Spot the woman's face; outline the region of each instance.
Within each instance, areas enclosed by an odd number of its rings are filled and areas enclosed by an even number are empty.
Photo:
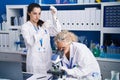
[[[30,13],[27,14],[30,16],[30,20],[31,22],[36,24],[39,20],[41,13],[41,9],[36,7],[34,8],[33,9]]]
[[[60,41],[61,42],[57,42],[57,46],[58,50],[61,50],[62,51],[63,49],[64,53],[65,54],[69,53],[70,49],[70,44],[66,42]]]

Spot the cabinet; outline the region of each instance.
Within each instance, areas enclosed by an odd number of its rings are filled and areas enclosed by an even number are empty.
[[[5,79],[0,79],[3,80],[23,80],[22,68],[20,67],[22,66],[21,61],[21,54],[13,52],[0,52],[0,78],[7,78]]]
[[[7,29],[15,29],[19,28],[19,26],[23,25],[21,24],[19,19],[22,18],[23,23],[25,23],[27,18],[27,5],[6,5],[7,21],[7,23],[9,28]],[[15,21],[16,19],[17,23],[15,25]]]
[[[5,31],[7,31],[9,36],[8,35],[9,39],[8,39],[6,36],[7,40],[6,42],[8,42],[9,48],[9,49],[7,47],[8,52],[10,49],[11,51],[15,51],[20,50],[20,26],[24,23],[26,22],[27,14],[27,5],[6,5],[6,9],[7,19],[7,26],[8,28],[6,29],[9,29]],[[3,37],[5,37],[4,35]],[[4,44],[6,45],[6,43]]]
[[[120,36],[119,38],[120,34],[120,3],[118,2],[114,3],[115,2],[111,3],[105,3],[101,4],[101,13],[102,11],[101,16],[101,23],[102,27],[101,32],[101,44],[105,46],[107,54],[108,53],[120,53]],[[115,46],[115,47],[113,46],[114,44]]]
[[[106,78],[110,79],[111,77],[111,72],[112,70],[120,72],[120,67],[119,69],[120,64],[120,60],[119,59],[115,59],[103,58],[97,58],[97,60],[101,69],[102,76],[102,80],[104,80]]]
[[[90,47],[90,42],[92,41],[96,43],[96,42],[100,43],[100,46],[104,45],[106,47],[111,45],[113,43],[110,41],[114,41],[113,42],[118,49],[118,53],[120,53],[120,35],[120,2],[107,2],[98,4],[100,3],[84,4],[66,4],[68,5],[62,4],[58,5],[54,5],[58,10],[58,18],[60,21],[63,30],[68,30],[72,31],[76,34],[77,34],[79,38],[84,37],[86,36],[88,41],[87,42],[88,47]],[[48,5],[44,5],[42,6],[44,15],[48,15],[41,19],[50,19],[50,12],[47,10],[49,10],[49,6]],[[110,43],[106,45],[106,41]],[[108,51],[106,50],[105,50],[106,52]],[[109,37],[106,37],[107,36]]]
[[[20,48],[20,38],[21,40],[20,33],[20,26],[24,23],[26,22],[27,16],[27,5],[6,5],[7,22],[7,26],[6,24],[7,27],[5,31],[0,31],[0,51],[15,51],[22,50],[22,48]]]

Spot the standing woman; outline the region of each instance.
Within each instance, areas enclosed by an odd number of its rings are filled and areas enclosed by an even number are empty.
[[[39,73],[46,74],[47,70],[49,70],[51,67],[51,61],[52,49],[50,43],[50,36],[54,36],[59,32],[61,31],[61,26],[58,20],[56,15],[57,11],[57,9],[56,8],[52,6],[50,7],[53,19],[54,28],[52,25],[52,27],[47,23],[49,22],[45,22],[41,20],[40,21],[41,11],[41,6],[39,4],[35,3],[31,3],[28,7],[27,12],[27,22],[23,24],[21,28],[21,32],[25,41],[26,46],[28,50],[27,52],[27,56],[26,63],[27,72],[34,73],[32,74]]]
[[[84,80],[100,80],[101,76],[100,69],[99,65],[96,59],[93,55],[91,51],[86,47],[86,45],[77,42],[77,36],[76,36],[71,32],[65,31],[61,31],[55,38],[55,42],[58,49],[59,50],[64,52],[63,58],[61,64],[62,62],[62,67],[60,68],[66,71],[68,76],[76,78],[82,78],[82,80],[85,78],[87,78]]]

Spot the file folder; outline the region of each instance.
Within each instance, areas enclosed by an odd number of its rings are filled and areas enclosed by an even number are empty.
[[[100,27],[101,25],[101,10],[97,9],[95,15],[95,25],[98,29],[102,28]]]

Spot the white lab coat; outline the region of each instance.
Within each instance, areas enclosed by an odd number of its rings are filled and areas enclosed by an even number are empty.
[[[61,31],[61,26],[59,22],[56,17],[53,16],[53,19],[54,27],[49,26],[47,22],[44,23],[43,27],[39,27],[39,30],[36,30],[32,23],[29,21],[22,25],[21,30],[21,32],[25,41],[26,46],[28,50],[27,53],[27,57],[26,64],[27,72],[34,73],[32,74],[37,73],[41,73],[46,74],[47,70],[51,68],[51,61],[52,49],[50,43],[50,36],[54,36],[59,32]],[[42,42],[39,41],[42,40]]]
[[[68,75],[72,75],[72,76],[77,78],[80,77],[78,78],[82,77],[86,77],[92,75],[92,73],[96,72],[100,74],[100,70],[98,62],[97,62],[95,57],[94,57],[92,53],[85,45],[81,43],[73,42],[70,46],[70,60],[68,60],[64,54],[62,62],[65,70],[67,71]],[[72,65],[71,67],[70,69],[70,65]],[[72,59],[73,57],[73,61]]]

